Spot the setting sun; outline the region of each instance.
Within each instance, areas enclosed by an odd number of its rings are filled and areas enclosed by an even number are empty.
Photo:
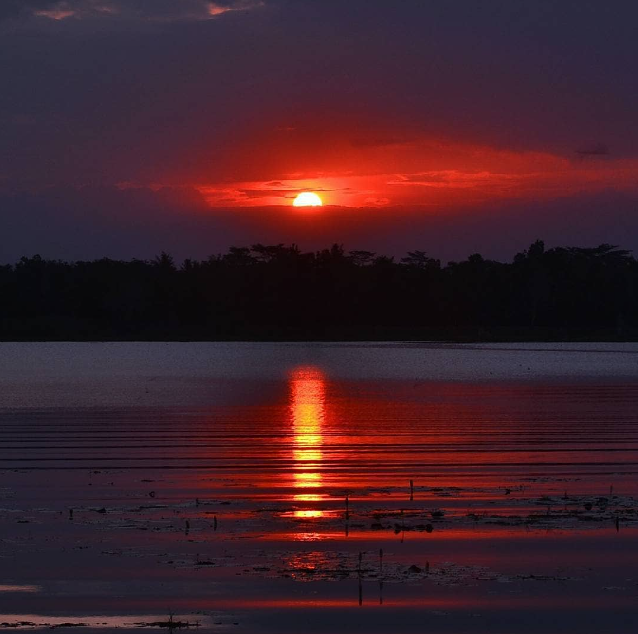
[[[301,192],[295,199],[292,206],[299,207],[303,207],[310,206],[314,207],[323,205],[321,198],[317,194],[310,192]]]

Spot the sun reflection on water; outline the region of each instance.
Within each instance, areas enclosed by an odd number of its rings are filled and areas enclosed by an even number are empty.
[[[323,498],[321,494],[309,490],[322,488],[321,462],[323,455],[321,448],[323,444],[322,426],[325,418],[325,380],[323,374],[317,369],[310,366],[296,369],[292,374],[290,381],[290,408],[293,437],[293,487],[297,492],[293,496],[293,502],[320,502]],[[309,519],[323,517],[324,513],[321,509],[305,509],[295,511],[295,517]]]

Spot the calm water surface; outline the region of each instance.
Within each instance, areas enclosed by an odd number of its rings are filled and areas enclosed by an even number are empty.
[[[103,630],[199,623],[201,631],[266,632],[638,632],[638,346],[629,344],[458,346],[411,344],[0,344],[0,623],[20,629],[46,628],[71,623]]]

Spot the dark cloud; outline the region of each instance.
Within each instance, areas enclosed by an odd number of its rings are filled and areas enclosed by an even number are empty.
[[[163,21],[186,20],[202,20],[213,19],[230,12],[250,10],[264,5],[263,0],[131,0],[3,0],[0,4],[0,19],[30,16],[60,20],[69,18],[80,19],[90,18],[115,21],[128,20],[156,20]]]
[[[32,14],[36,11],[53,9],[59,4],[59,0],[3,0],[0,3],[0,19],[15,18]]]
[[[351,141],[352,146],[358,148],[381,148],[408,144],[414,141],[413,139],[409,139],[397,137],[381,138],[356,138]]]
[[[608,156],[610,153],[609,147],[603,143],[596,143],[590,145],[584,146],[576,150],[576,154],[577,154],[581,157],[595,157]]]

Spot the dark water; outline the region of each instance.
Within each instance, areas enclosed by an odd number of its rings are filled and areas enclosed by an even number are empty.
[[[634,632],[638,626],[638,351],[628,345],[520,347],[206,345],[28,346],[6,348],[0,386],[0,609],[0,623],[28,628],[74,623],[105,629],[198,623],[203,631],[274,632]]]

